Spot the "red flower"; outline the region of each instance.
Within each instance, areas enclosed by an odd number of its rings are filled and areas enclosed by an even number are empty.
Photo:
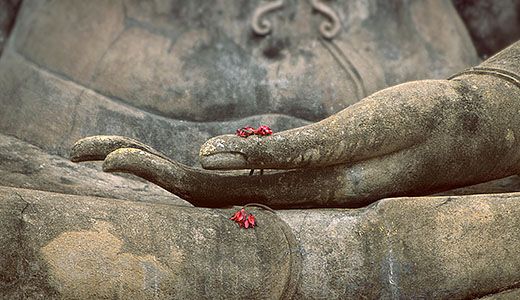
[[[256,224],[256,222],[255,218],[253,214],[247,214],[244,208],[243,208],[237,212],[229,219],[234,221],[239,224],[240,227],[249,228],[254,228]]]
[[[241,137],[247,137],[251,135],[255,134],[255,129],[253,127],[247,126],[239,129],[237,129],[236,134]]]
[[[269,127],[265,125],[262,125],[256,129],[250,126],[242,127],[244,128],[237,129],[236,134],[237,135],[241,137],[247,137],[251,135],[259,135],[263,136],[267,135],[271,135],[273,132]]]
[[[254,228],[255,224],[255,218],[253,214],[249,214],[247,217],[246,221],[244,223],[245,228],[248,228],[250,226],[252,228]]]
[[[243,223],[243,222],[246,218],[246,213],[244,208],[242,208],[242,209],[236,212],[230,219],[231,220],[233,220],[238,223]]]
[[[254,132],[257,135],[265,136],[266,135],[271,135],[273,132],[269,127],[265,125],[261,125],[261,126],[257,128]]]

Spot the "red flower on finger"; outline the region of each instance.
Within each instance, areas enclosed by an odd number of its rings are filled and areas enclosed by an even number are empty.
[[[270,135],[274,132],[266,125],[262,125],[253,132],[257,135],[265,136],[266,135]]]
[[[268,125],[262,125],[256,129],[250,126],[242,127],[244,128],[237,129],[236,134],[236,135],[241,137],[245,137],[245,138],[251,135],[258,135],[262,136],[271,135],[273,132]]]
[[[255,129],[253,127],[247,126],[239,129],[237,129],[236,134],[241,137],[247,137],[251,135],[255,134]]]

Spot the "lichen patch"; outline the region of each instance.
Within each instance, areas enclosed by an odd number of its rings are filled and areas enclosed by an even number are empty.
[[[67,231],[56,237],[41,249],[42,256],[49,266],[51,275],[51,280],[56,289],[66,298],[90,299],[95,298],[113,298],[115,294],[120,298],[128,298],[132,297],[140,299],[158,296],[161,292],[161,283],[171,282],[174,273],[158,261],[154,255],[137,255],[122,251],[123,241],[118,237],[111,233],[112,225],[104,221],[97,221],[91,230],[79,231]],[[180,264],[184,256],[179,254],[176,260]]]

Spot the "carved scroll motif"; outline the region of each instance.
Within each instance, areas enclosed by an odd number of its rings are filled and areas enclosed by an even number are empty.
[[[322,22],[320,26],[320,32],[324,38],[329,39],[333,39],[337,35],[341,28],[340,20],[336,12],[331,8],[319,0],[311,0],[310,2],[312,7],[319,12],[326,16],[329,20]]]
[[[260,6],[254,11],[251,25],[254,32],[255,33],[262,36],[268,35],[272,30],[272,25],[270,21],[266,19],[262,19],[264,15],[271,11],[275,10],[282,7],[284,3],[284,0],[275,0],[268,3],[262,6]]]

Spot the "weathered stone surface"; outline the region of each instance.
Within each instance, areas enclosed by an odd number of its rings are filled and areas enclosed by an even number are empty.
[[[509,260],[510,256],[516,256],[515,244],[519,242],[519,234],[515,227],[518,222],[516,214],[518,194],[482,196],[403,198],[381,200],[374,205],[362,210],[304,211],[304,215],[299,215],[299,211],[288,211],[284,218],[292,228],[299,228],[297,235],[303,255],[302,283],[299,290],[305,298],[358,299],[362,298],[373,299],[467,299],[518,287],[518,261]]]
[[[158,4],[137,1],[61,2],[43,5],[38,2],[26,3],[18,26],[15,46],[16,50],[28,58],[97,91],[120,98],[127,103],[170,117],[191,120],[209,121],[248,116],[252,114],[279,112],[314,120],[324,117],[387,85],[427,76],[444,75],[475,61],[465,50],[473,50],[470,41],[465,35],[464,29],[449,1],[432,1],[407,5],[392,5],[382,1],[366,4],[337,3],[334,7],[342,15],[343,32],[334,40],[340,52],[354,67],[350,72],[357,73],[362,85],[369,84],[375,79],[379,82],[358,94],[345,90],[361,88],[352,85],[353,79],[340,68],[327,47],[321,44],[317,30],[323,17],[319,14],[312,14],[313,8],[306,2],[287,3],[285,8],[274,13],[272,34],[265,38],[253,38],[249,28],[252,14],[261,1],[250,1],[234,5],[224,1],[211,2],[191,1],[163,1]],[[436,22],[441,15],[445,22]],[[439,57],[446,57],[440,65]],[[395,46],[383,47],[389,43]]]
[[[50,155],[38,148],[15,138],[0,134],[0,186],[8,186],[78,195],[84,195],[115,198],[129,200],[171,204],[176,205],[191,206],[190,204],[174,195],[152,184],[138,181],[102,172],[95,164],[75,164],[64,158],[54,155]]]
[[[242,230],[233,222],[229,220],[232,210],[215,210],[113,200],[91,197],[67,195],[0,187],[0,298],[5,299],[104,299],[108,298],[135,299],[208,299],[279,298],[285,293],[291,294],[293,288],[290,284],[297,261],[291,261],[291,250],[283,226],[272,213],[260,211],[254,213],[263,221],[257,230]]]
[[[0,63],[0,103],[4,109],[0,113],[0,131],[20,138],[53,153],[65,156],[73,141],[85,136],[99,134],[116,134],[136,138],[182,162],[195,166],[196,150],[203,141],[211,136],[232,132],[238,127],[268,123],[275,131],[303,125],[309,120],[321,119],[386,86],[414,79],[446,76],[475,63],[477,59],[468,36],[449,1],[400,2],[392,4],[387,1],[360,3],[347,1],[330,3],[341,19],[342,31],[331,41],[322,39],[317,28],[327,18],[313,10],[307,1],[289,2],[281,9],[265,16],[274,26],[272,34],[265,37],[254,36],[250,28],[252,14],[263,1],[248,1],[235,4],[224,1],[165,1],[153,2],[131,1],[58,1],[49,3],[29,0],[24,2],[8,48]]]
[[[253,208],[259,224],[254,230],[244,230],[228,219],[233,211],[184,207],[58,194],[30,190],[0,187],[0,297],[9,299],[90,298],[187,299],[196,297],[200,299],[286,298],[301,299],[387,299],[391,298],[464,299],[480,297],[518,288],[520,263],[520,209],[518,193],[511,194],[453,197],[398,198],[382,200],[367,208],[355,210],[290,210],[273,213]],[[287,221],[288,227],[279,220]]]
[[[484,194],[506,193],[509,192],[520,192],[520,176],[516,175],[479,184],[474,185],[455,189],[444,192],[436,194],[441,196],[450,195],[461,195]]]
[[[76,162],[95,160],[103,160],[103,170],[107,172],[125,172],[133,174],[155,183],[174,194],[179,196],[196,206],[211,207],[221,207],[229,205],[244,205],[250,202],[257,202],[269,205],[274,208],[334,207],[357,207],[364,206],[383,197],[384,193],[390,192],[403,195],[408,192],[399,189],[410,187],[375,167],[367,174],[373,174],[370,181],[353,180],[348,167],[341,165],[323,168],[306,168],[284,172],[276,171],[269,171],[251,176],[250,171],[219,172],[190,167],[169,159],[155,150],[134,140],[116,136],[95,136],[79,140],[71,150],[71,159]],[[444,195],[511,192],[519,190],[519,176],[511,176],[506,178],[457,190],[447,191]],[[415,180],[418,186],[416,194],[424,194],[429,191],[423,187],[432,188],[431,177],[424,176]],[[355,187],[367,187],[368,192],[360,193]],[[497,177],[491,173],[483,175],[479,179]],[[396,172],[394,176],[414,176],[402,171],[405,175]],[[351,167],[355,170],[363,170],[363,165]]]
[[[112,134],[130,136],[153,146],[175,159],[194,166],[198,146],[209,137],[230,132],[246,124],[268,123],[276,132],[322,118],[387,85],[426,76],[439,78],[473,64],[476,56],[448,1],[397,2],[381,1],[367,4],[348,1],[331,4],[339,13],[343,26],[340,34],[332,43],[320,39],[317,29],[325,17],[311,10],[306,1],[288,2],[288,6],[267,16],[275,26],[272,35],[265,38],[254,37],[247,28],[254,9],[262,2],[250,1],[234,6],[225,1],[144,2],[140,1],[26,1],[16,30],[0,63],[0,132],[10,134],[39,146],[42,150],[0,136],[0,184],[70,193],[170,203],[170,197],[146,184],[131,182],[67,163],[44,152],[67,156],[72,142],[87,135]],[[296,243],[287,243],[291,236],[273,214],[258,209],[259,228],[245,232],[228,220],[232,210],[212,210],[0,187],[0,298],[178,298],[338,298],[408,298],[415,297],[459,299],[485,296],[518,288],[519,264],[518,195],[390,199],[361,210],[332,210],[280,211],[276,214],[287,221]],[[109,190],[124,181],[124,187]],[[515,115],[511,110],[502,120]],[[486,155],[501,153],[490,150]]]
[[[109,139],[96,138],[79,141],[74,147],[74,157],[84,155],[86,161],[91,156],[105,158],[104,169],[108,171],[120,171],[135,174],[153,182],[197,205],[239,204],[250,199],[278,208],[295,207],[358,207],[386,197],[426,195],[519,174],[520,148],[520,125],[518,117],[520,92],[520,41],[479,65],[462,72],[448,80],[427,80],[410,82],[385,89],[370,96],[338,113],[319,122],[267,136],[250,136],[246,138],[230,134],[211,138],[200,148],[201,163],[204,168],[229,170],[252,169],[285,169],[256,177],[203,171],[163,159],[143,148],[133,150],[131,145],[106,151],[105,143],[112,144]],[[215,191],[223,186],[237,187],[221,193]],[[201,182],[211,182],[202,187]]]
[[[231,132],[247,124],[269,124],[275,130],[281,130],[310,123],[293,117],[276,114],[259,115],[227,122],[193,122],[163,118],[111,100],[97,93],[41,69],[35,65],[29,63],[20,56],[11,52],[5,52],[0,62],[0,101],[2,105],[0,112],[0,131],[21,138],[51,153],[67,157],[73,142],[82,137],[98,134],[120,134],[143,141],[173,158],[190,165],[198,163],[198,149],[203,142],[213,136]]]
[[[267,136],[252,135],[246,138],[235,135],[225,135],[212,138],[203,145],[200,152],[202,167],[209,169],[238,170],[243,169],[286,169],[253,176],[242,174],[206,171],[181,164],[138,142],[115,136],[95,136],[80,140],[72,147],[72,157],[75,161],[104,160],[103,169],[109,172],[128,172],[153,182],[197,206],[216,207],[253,201],[277,208],[342,207],[360,207],[386,197],[426,195],[519,174],[520,146],[518,139],[520,125],[518,117],[520,92],[520,42],[517,42],[479,65],[462,72],[448,80],[425,80],[406,83],[377,92],[354,105],[319,122]]]

